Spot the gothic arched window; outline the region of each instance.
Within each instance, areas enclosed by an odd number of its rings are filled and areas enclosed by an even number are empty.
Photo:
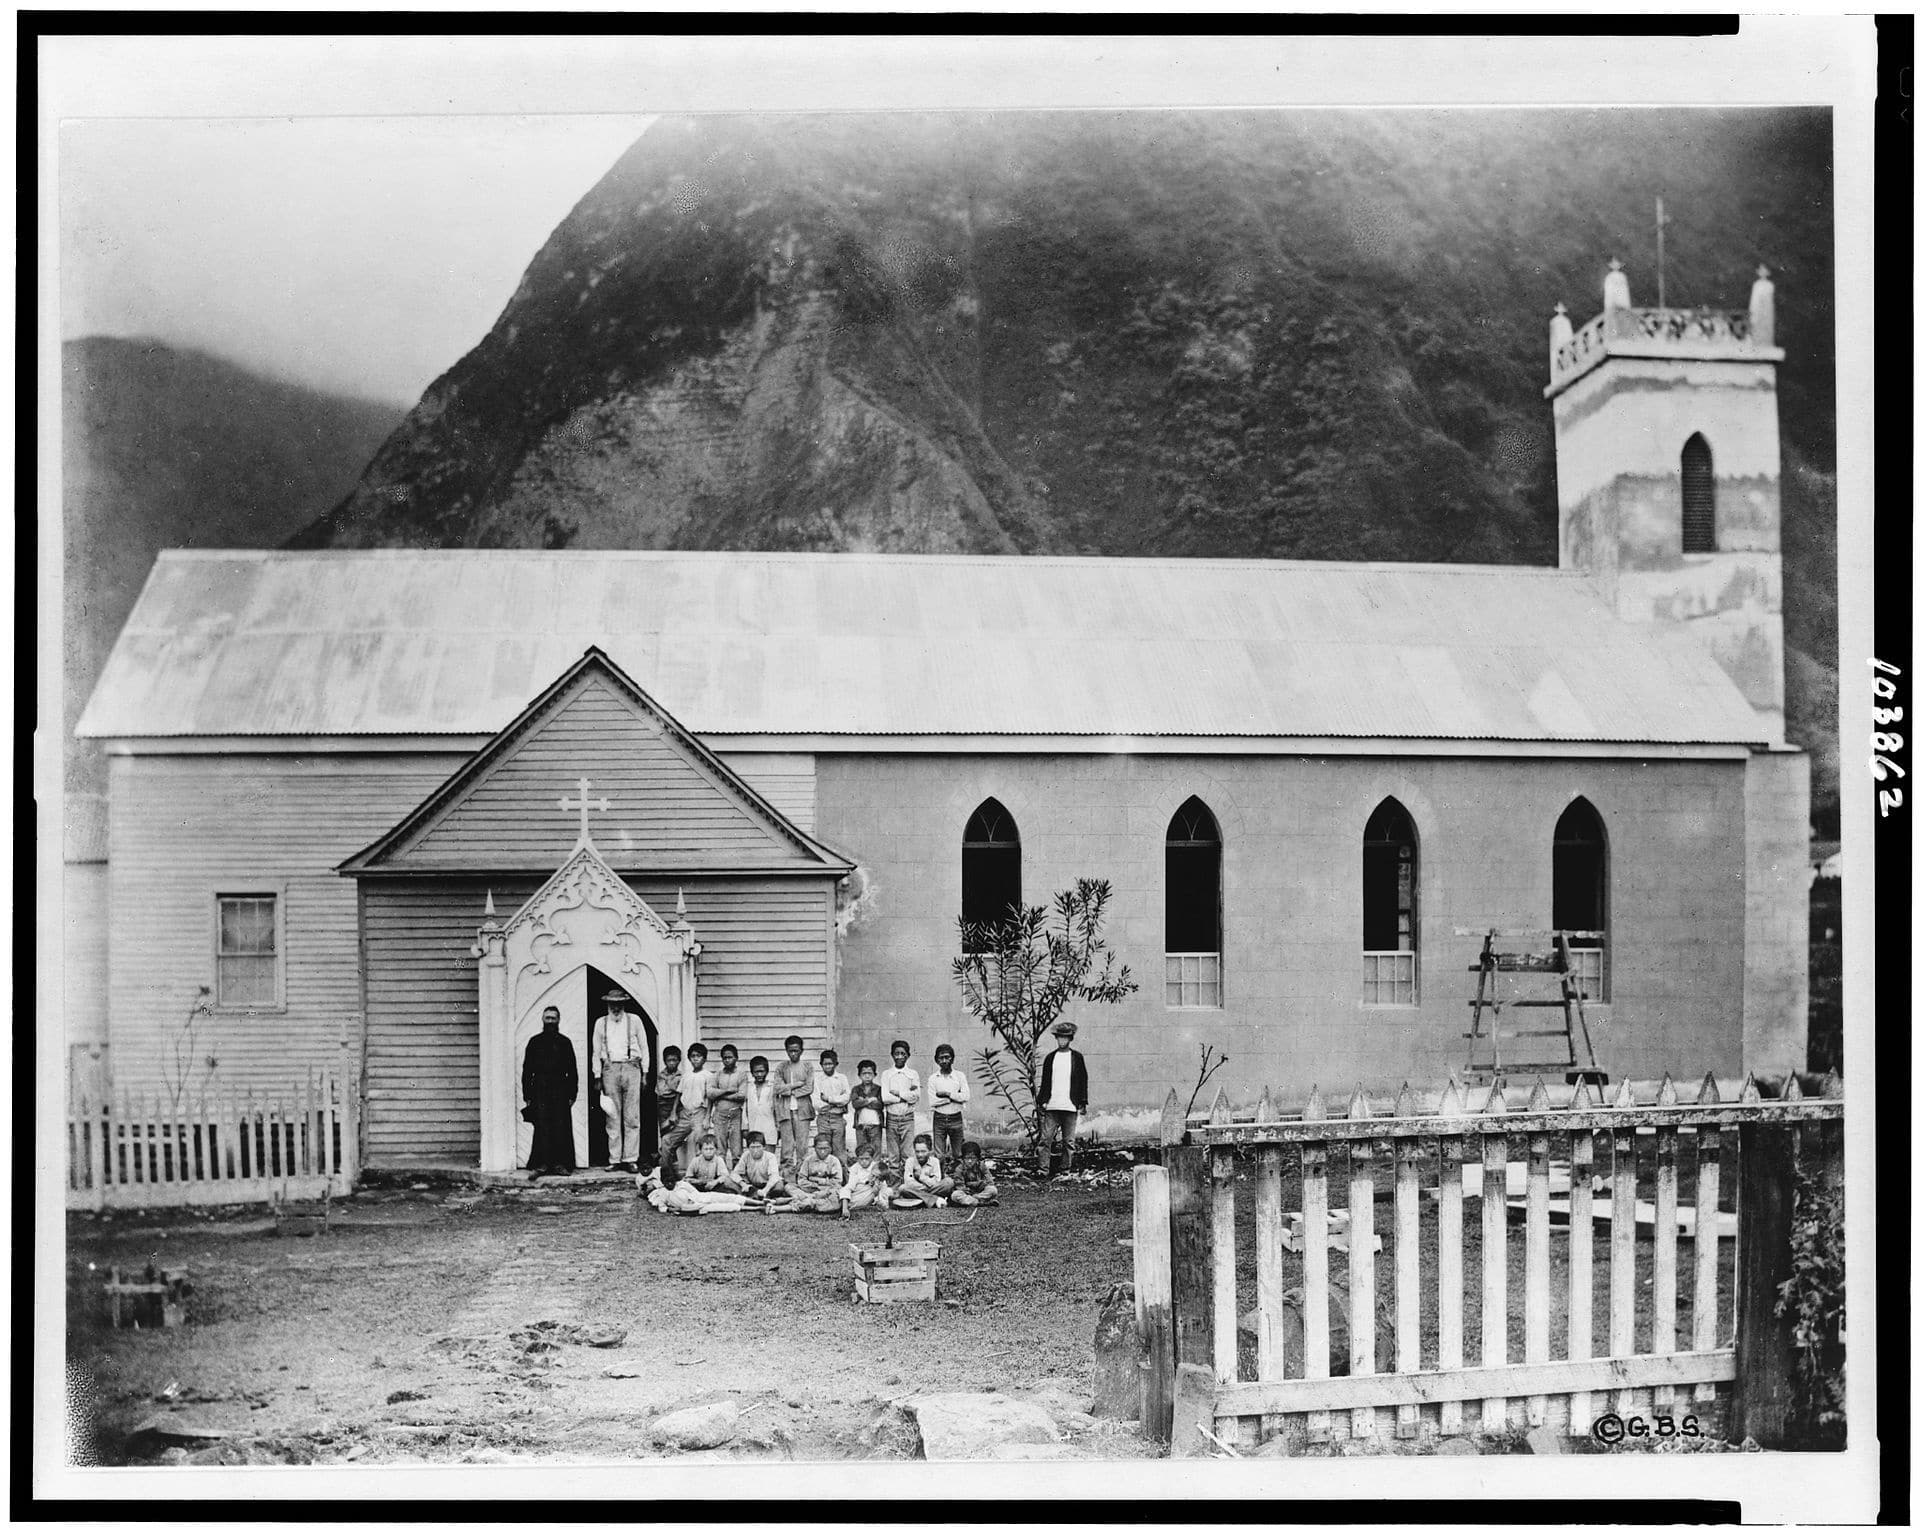
[[[1717,549],[1716,510],[1713,459],[1710,447],[1702,434],[1696,433],[1686,441],[1681,454],[1682,530],[1681,547],[1683,553],[1710,553]]]
[[[1170,1006],[1220,1007],[1222,934],[1221,871],[1222,844],[1217,822],[1202,800],[1191,796],[1174,814],[1168,826],[1165,847],[1166,890],[1165,895],[1166,1003]]]
[[[1363,1004],[1410,1005],[1418,1002],[1418,835],[1410,814],[1394,797],[1383,800],[1368,819],[1363,835],[1362,894]]]
[[[1584,797],[1575,799],[1561,815],[1554,832],[1552,884],[1552,929],[1567,933],[1565,937],[1583,993],[1589,1000],[1607,999],[1609,969],[1606,964],[1608,916],[1608,853],[1605,827],[1597,811]]]
[[[1012,816],[996,799],[988,798],[975,811],[964,828],[961,857],[961,918],[963,925],[980,925],[1004,920],[1021,904],[1019,832]]]

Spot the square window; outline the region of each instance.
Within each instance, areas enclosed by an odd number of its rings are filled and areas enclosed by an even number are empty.
[[[1219,952],[1171,953],[1166,954],[1165,1002],[1168,1007],[1220,1008],[1221,1004],[1221,961]]]
[[[270,1007],[279,1004],[279,943],[276,894],[224,894],[217,896],[216,1003],[223,1007]]]
[[[1363,952],[1363,1005],[1413,1005],[1417,1003],[1417,953],[1409,950]]]

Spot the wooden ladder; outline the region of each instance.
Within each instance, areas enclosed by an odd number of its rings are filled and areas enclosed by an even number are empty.
[[[1585,996],[1570,955],[1569,940],[1593,938],[1593,932],[1488,928],[1478,958],[1468,969],[1478,975],[1464,1075],[1467,1084],[1486,1085],[1516,1077],[1563,1075],[1569,1084],[1582,1080],[1604,1087],[1609,1077],[1596,1062],[1584,1010]],[[1559,1010],[1559,1022],[1543,1028],[1508,1028],[1506,1043],[1527,1043],[1505,1049],[1516,1056],[1503,1056],[1502,1014],[1503,1010]],[[1528,996],[1516,992],[1524,975],[1551,975],[1558,984],[1556,995]],[[1496,940],[1509,942],[1545,938],[1551,946],[1545,953],[1495,949]]]

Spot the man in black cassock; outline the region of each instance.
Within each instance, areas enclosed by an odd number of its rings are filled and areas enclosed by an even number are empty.
[[[542,1031],[528,1041],[523,1062],[524,1114],[534,1130],[527,1168],[535,1175],[573,1173],[575,1166],[571,1109],[579,1091],[576,1056],[571,1042],[560,1032],[560,1011],[551,1005],[542,1012]]]

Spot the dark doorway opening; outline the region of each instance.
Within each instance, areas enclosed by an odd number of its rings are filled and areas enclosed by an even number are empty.
[[[584,1067],[588,1098],[587,1130],[588,1134],[587,1167],[606,1168],[609,1156],[608,1120],[601,1105],[602,1084],[592,1065],[594,1035],[605,1009],[606,994],[618,986],[632,998],[633,986],[588,966],[587,973],[589,1063]],[[658,1137],[656,1091],[659,1055],[658,1026],[637,999],[632,1009],[646,1029],[648,1064],[641,1104],[642,1169],[650,1168],[657,1160]]]

